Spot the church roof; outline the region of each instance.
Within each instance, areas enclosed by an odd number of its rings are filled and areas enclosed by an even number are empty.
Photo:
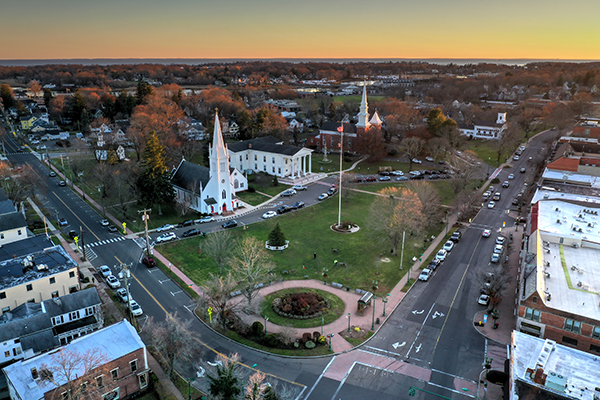
[[[196,193],[201,194],[201,189],[205,188],[210,178],[210,172],[209,168],[183,160],[182,161],[176,170],[171,179],[173,185],[186,190],[192,190]]]
[[[340,122],[331,121],[327,121],[321,126],[320,130],[323,131],[331,131],[336,132],[340,125]],[[345,133],[355,133],[357,132],[356,125],[352,123],[343,123],[344,128],[343,131]]]
[[[382,124],[382,120],[380,118],[377,110],[376,110],[373,116],[369,122],[370,122],[370,124],[379,126]]]
[[[281,140],[278,139],[271,136],[266,136],[235,143],[231,143],[227,146],[229,150],[235,153],[244,151],[250,149],[266,152],[287,155],[294,155],[301,151],[303,147],[282,144]]]

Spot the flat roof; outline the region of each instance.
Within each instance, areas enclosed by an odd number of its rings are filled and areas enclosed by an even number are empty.
[[[553,181],[570,183],[589,186],[597,188],[600,188],[600,177],[590,176],[591,175],[580,174],[568,171],[564,171],[550,170],[546,168],[542,176],[543,179]]]
[[[589,202],[589,207],[583,205],[561,200],[549,199],[539,201],[538,224],[538,229],[543,232],[553,233],[557,236],[581,239],[597,243],[600,243],[600,203],[597,204]]]
[[[595,389],[600,387],[600,358],[592,354],[558,344],[553,341],[538,338],[513,330],[512,335],[511,357],[512,361],[511,366],[514,380],[527,383],[525,385],[513,384],[513,398],[519,397],[533,400],[548,399],[548,394],[538,390],[537,388],[562,396],[584,400],[594,400]],[[547,378],[545,384],[535,383],[527,371],[529,369],[535,371],[539,364]],[[555,388],[566,384],[566,389],[562,391]]]

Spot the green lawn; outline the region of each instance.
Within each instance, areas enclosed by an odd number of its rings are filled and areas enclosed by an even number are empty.
[[[345,104],[348,103],[356,103],[360,104],[362,100],[362,95],[353,95],[349,96],[334,96],[332,100],[337,101]],[[381,100],[385,98],[384,96],[368,96],[368,101],[376,101]]]
[[[453,201],[455,197],[454,193],[451,186],[451,182],[448,180],[440,180],[436,181],[427,181],[435,187],[438,192],[442,205],[450,205]],[[400,182],[387,181],[389,182],[381,183],[352,184],[349,187],[360,190],[376,193],[387,187],[396,187],[400,186],[405,187],[405,182],[399,183]]]
[[[362,229],[355,234],[340,234],[330,231],[330,225],[337,222],[338,204],[337,197],[307,208],[276,218],[247,226],[246,230],[237,227],[231,232],[236,236],[248,234],[266,242],[268,235],[278,221],[291,246],[283,252],[271,252],[271,258],[275,265],[274,271],[278,277],[291,280],[306,279],[323,279],[322,275],[324,268],[328,269],[327,281],[340,283],[345,286],[370,290],[374,279],[380,283],[378,293],[388,293],[405,273],[411,258],[423,252],[423,239],[407,236],[404,258],[404,270],[399,269],[400,257],[391,257],[389,262],[380,262],[380,254],[389,255],[389,245],[373,240],[364,226],[368,218],[368,209],[374,197],[366,194],[357,193],[342,203],[342,219],[355,221]],[[197,237],[161,245],[156,248],[199,285],[207,279],[210,273],[219,273],[215,262],[202,252],[202,238]],[[423,234],[424,238],[440,232],[441,223]],[[335,259],[347,263],[345,267],[333,267]],[[339,255],[331,252],[333,248],[340,249]],[[317,259],[313,258],[313,253],[317,253]]]
[[[479,158],[485,163],[493,167],[497,167],[500,165],[497,161],[497,140],[482,140],[475,139],[466,141],[465,149],[470,150],[476,153]],[[504,162],[504,158],[500,158],[500,163]]]
[[[328,312],[323,317],[324,324],[328,324],[338,319],[343,313],[345,309],[345,304],[343,300],[334,294],[326,291],[304,288],[294,288],[281,290],[266,296],[261,304],[262,315],[269,317],[269,321],[277,325],[290,326],[297,328],[304,328],[317,327],[322,325],[322,321],[321,317],[317,317],[309,319],[292,319],[281,316],[273,311],[271,304],[277,298],[289,293],[302,292],[316,292],[328,300],[330,305]]]

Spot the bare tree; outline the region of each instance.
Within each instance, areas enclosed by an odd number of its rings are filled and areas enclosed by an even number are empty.
[[[34,98],[37,98],[41,94],[42,88],[40,84],[37,80],[33,80],[29,82],[28,87],[29,91],[32,93]]]
[[[477,166],[477,157],[473,152],[466,150],[468,151],[463,152],[461,157],[455,156],[451,157],[448,161],[448,163],[454,172],[451,182],[451,186],[455,194],[457,194],[470,186],[474,180],[478,178],[478,174],[480,174],[480,170]]]
[[[117,383],[107,379],[99,380],[95,378],[103,374],[108,375],[107,371],[103,371],[103,367],[109,360],[107,356],[98,348],[88,350],[82,353],[75,350],[70,350],[66,348],[62,348],[50,356],[51,360],[51,364],[42,364],[41,369],[37,371],[41,379],[49,382],[56,387],[53,393],[53,398],[58,398],[72,400],[82,399],[92,397],[100,392],[110,391]]]
[[[464,220],[468,218],[473,214],[480,202],[481,197],[477,193],[467,189],[460,192],[456,197],[453,206],[453,210],[458,214],[459,220]]]
[[[222,275],[222,267],[227,264],[230,257],[231,248],[234,246],[234,241],[230,231],[222,230],[209,235],[204,242],[203,249],[216,263],[219,269],[219,274]]]
[[[500,302],[503,293],[508,286],[512,279],[510,274],[506,273],[501,266],[494,266],[491,271],[477,270],[476,275],[476,279],[480,284],[482,288],[490,298],[490,309],[494,309]]]
[[[174,364],[179,361],[183,362],[191,360],[199,355],[198,336],[191,328],[191,320],[183,321],[178,317],[177,313],[172,314],[167,313],[164,321],[156,323],[151,316],[148,321],[147,326],[152,342],[167,364],[167,372],[171,377],[174,372]]]
[[[5,192],[9,199],[15,203],[19,203],[25,200],[28,196],[32,196],[35,192],[35,187],[42,187],[39,184],[39,177],[33,170],[31,166],[27,165],[20,166],[20,171],[11,169],[9,165],[5,162],[0,162],[0,186]]]
[[[256,297],[260,289],[260,284],[266,281],[269,277],[269,272],[272,267],[272,263],[262,243],[257,239],[250,236],[246,236],[241,241],[238,246],[237,250],[230,262],[232,273],[237,281],[242,294],[248,300],[248,307],[252,307],[252,299]]]
[[[378,240],[388,240],[392,247],[391,251],[392,255],[397,255],[397,249],[404,232],[411,234],[418,234],[421,230],[424,224],[423,207],[416,193],[408,189],[395,187],[390,187],[379,191],[384,196],[377,196],[376,200],[371,205],[369,213],[368,227],[373,233],[374,238]]]
[[[201,291],[205,294],[207,302],[206,306],[212,307],[213,313],[218,321],[220,322],[224,331],[227,327],[226,324],[229,316],[233,313],[238,303],[231,301],[231,294],[236,290],[237,283],[229,272],[226,276],[216,276],[211,273],[209,278],[204,284]]]
[[[425,143],[423,139],[415,137],[404,138],[401,144],[401,149],[405,152],[409,159],[410,165],[409,169],[412,169],[412,163],[413,158],[417,157],[422,151]]]
[[[521,141],[522,133],[521,129],[518,124],[509,123],[507,128],[501,137],[498,139],[496,148],[497,158],[497,163],[500,163],[501,158],[506,157],[511,154],[520,142]]]
[[[435,137],[430,139],[427,144],[427,148],[432,158],[437,161],[442,159],[442,154],[444,154],[450,149],[450,145],[447,139],[439,137]]]
[[[422,211],[426,221],[426,226],[430,226],[439,221],[442,215],[441,210],[441,200],[437,190],[435,188],[430,182],[424,181],[412,181],[407,183],[406,187],[413,192],[417,194],[422,205]]]

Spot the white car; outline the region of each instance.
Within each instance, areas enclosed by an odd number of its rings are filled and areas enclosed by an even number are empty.
[[[413,158],[412,161],[413,163],[420,164],[422,163],[422,161],[417,159],[418,158]]]
[[[495,207],[495,203],[494,201],[490,201],[487,206],[489,209],[493,209]]]
[[[493,252],[497,254],[501,254],[502,253],[504,249],[503,245],[497,244],[496,244],[494,248],[494,250]]]
[[[396,171],[392,171],[391,174],[395,176],[402,176],[404,175],[403,171],[399,171],[400,170]]]
[[[119,288],[121,285],[119,281],[115,276],[111,274],[106,279],[107,282],[109,286],[113,289]]]
[[[178,237],[172,232],[168,232],[157,237],[156,242],[159,243],[166,242],[172,240],[174,240]]]
[[[448,252],[449,252],[453,249],[454,245],[454,242],[450,240],[449,240],[443,245],[442,249]]]
[[[204,217],[203,217],[194,221],[194,223],[198,224],[211,222],[215,221],[215,218],[211,216],[206,216]]]
[[[101,225],[105,227],[109,226],[109,224],[110,224],[108,219],[104,219],[100,221]]]
[[[423,270],[422,271],[419,276],[418,279],[422,281],[428,281],[432,274],[432,271],[428,268],[427,268]]]
[[[318,195],[318,200],[320,201],[325,199],[329,196],[328,195],[327,193],[322,193],[319,197]]]
[[[425,159],[430,162],[434,162],[435,160],[431,157],[426,157]]]
[[[498,236],[496,239],[496,244],[503,245],[504,245],[506,241],[506,237],[502,236]]]
[[[517,161],[521,158],[517,155],[515,155],[513,158],[514,161]]]
[[[112,274],[111,270],[107,265],[103,265],[100,267],[100,271],[103,277],[106,278],[110,275]]]
[[[486,238],[490,237],[491,233],[491,230],[487,229],[483,231],[482,235],[485,239]]]
[[[123,303],[127,303],[129,298],[127,294],[127,290],[124,288],[119,288],[121,289],[117,289],[116,294],[117,296]]]
[[[307,187],[302,185],[295,185],[291,188],[297,191],[302,191],[307,190]]]
[[[447,256],[448,252],[446,250],[442,249],[440,249],[436,255],[435,258],[441,260],[439,261],[444,261]]]
[[[175,225],[170,224],[166,224],[156,229],[156,232],[162,232],[170,230],[175,228]]]
[[[508,177],[509,181],[510,180],[514,179],[514,174],[509,174]]]
[[[143,311],[141,307],[135,300],[131,299],[129,302],[129,305],[133,315],[135,316],[139,316],[143,314]]]
[[[268,211],[262,215],[262,218],[265,219],[271,218],[276,216],[278,214],[274,211]]]
[[[477,303],[481,305],[485,306],[489,305],[490,299],[490,297],[489,296],[485,294],[481,294],[479,298],[478,299]]]

